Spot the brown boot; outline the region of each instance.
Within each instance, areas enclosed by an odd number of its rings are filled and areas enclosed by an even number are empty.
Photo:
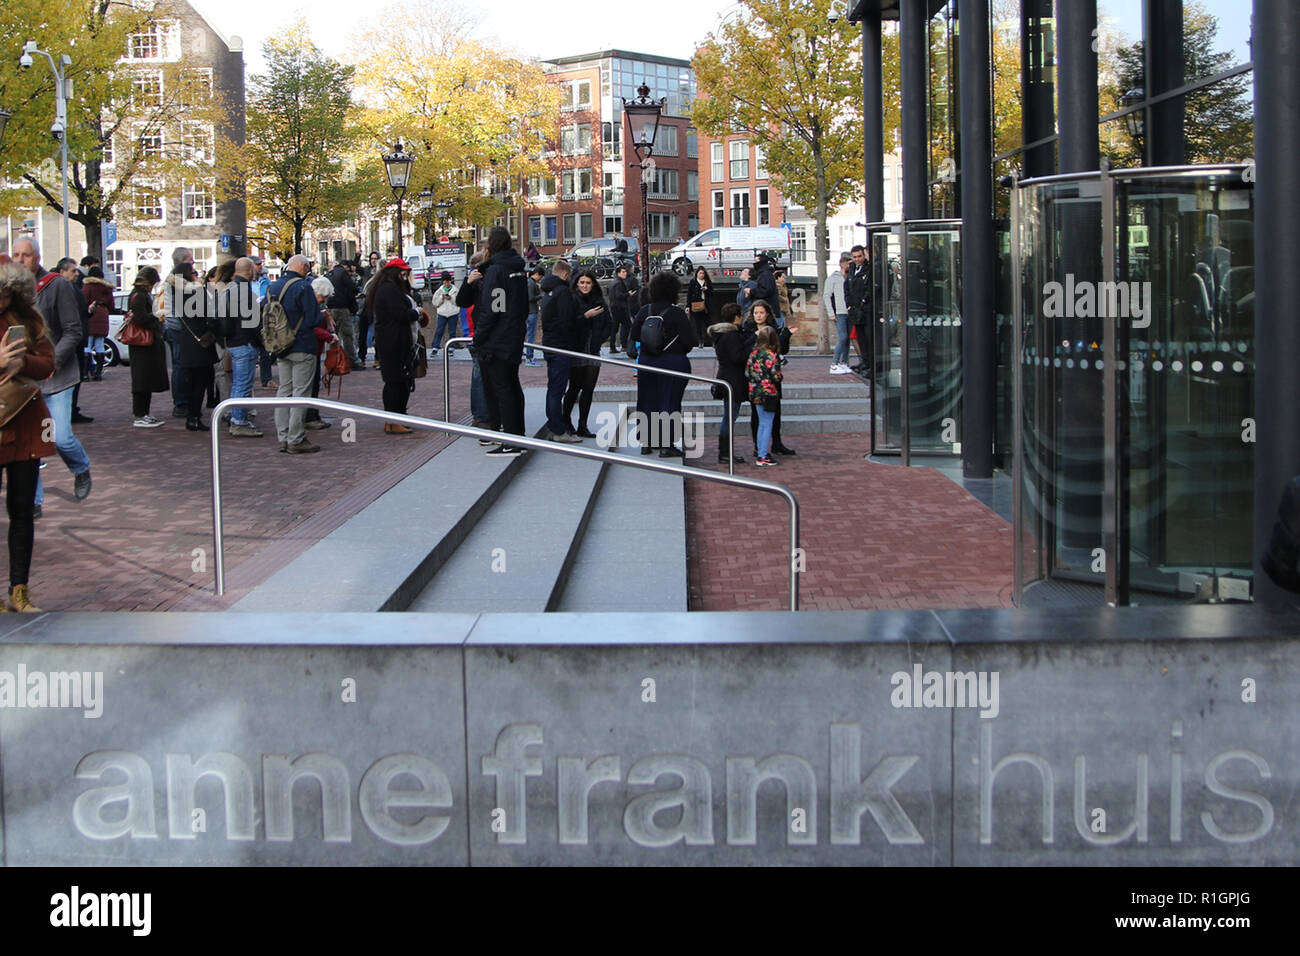
[[[385,432],[389,434],[408,434],[414,431],[412,428],[401,424],[393,423],[385,423]]]
[[[16,585],[11,588],[6,609],[13,612],[32,613],[41,613],[41,609],[30,602],[27,585]]]

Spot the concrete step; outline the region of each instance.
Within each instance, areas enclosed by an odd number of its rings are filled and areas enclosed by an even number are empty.
[[[524,466],[426,587],[407,607],[418,612],[474,612],[489,611],[542,612],[556,609],[593,508],[607,465],[530,451]]]
[[[488,457],[476,442],[461,438],[233,605],[235,611],[362,611],[403,610],[420,593],[525,464],[521,458]]]

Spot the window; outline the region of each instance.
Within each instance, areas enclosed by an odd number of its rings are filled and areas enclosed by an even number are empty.
[[[545,216],[544,219],[546,244],[552,245],[556,243],[558,238],[558,220],[556,216]]]
[[[104,141],[102,145],[101,166],[111,166],[115,161],[115,155],[113,138],[110,134]]]
[[[186,224],[211,222],[215,221],[213,196],[210,185],[201,183],[196,184],[184,184],[182,192],[182,222]]]
[[[563,216],[564,240],[566,244],[593,238],[593,214],[585,213],[583,214],[567,214]]]
[[[731,191],[731,223],[733,227],[750,225],[750,195],[748,189]]]
[[[747,140],[733,140],[730,144],[730,180],[744,180],[749,178],[749,144]]]
[[[899,206],[903,205],[903,187],[902,166],[901,163],[896,166],[897,173],[895,178],[896,192],[895,204]]]
[[[158,108],[162,106],[163,99],[162,86],[162,74],[158,72],[141,72],[132,79],[132,101],[134,106],[138,108]]]
[[[698,135],[696,131],[691,130],[686,133],[686,154],[688,158],[698,158]]]
[[[535,176],[528,177],[527,186],[529,198],[535,200],[548,200],[554,198],[556,191],[556,182],[553,176]]]
[[[605,230],[605,234],[621,234],[623,216],[606,216],[604,218]]]
[[[204,274],[215,265],[214,247],[210,245],[206,245],[200,246],[196,245],[193,250],[195,269],[200,275]]]
[[[215,158],[213,130],[209,124],[200,121],[182,120],[180,126],[182,158],[192,162],[205,163],[212,162]]]
[[[724,151],[723,144],[719,142],[711,143],[711,182],[721,182],[724,178]]]
[[[603,204],[611,206],[621,206],[624,201],[623,189],[617,182],[618,176],[614,173],[604,173],[603,178]]]
[[[139,134],[140,153],[144,158],[161,156],[163,152],[163,139],[161,130],[152,130],[142,129]]]
[[[650,213],[649,218],[649,226],[650,238],[663,240],[674,239],[678,236],[677,213]]]
[[[677,126],[661,126],[656,133],[654,148],[654,154],[662,156],[678,156]]]
[[[807,262],[807,242],[806,227],[801,225],[799,226],[793,226],[791,230],[791,257],[793,262]]]
[[[699,194],[698,172],[694,170],[688,170],[686,174],[687,184],[687,194],[686,198],[689,200],[698,200]]]
[[[715,190],[712,194],[712,227],[720,227],[725,225],[724,217],[725,211],[725,205],[724,194],[722,190]]]
[[[770,224],[770,203],[769,198],[770,192],[768,187],[761,187],[757,189],[757,220],[756,225],[765,226]]]
[[[621,159],[621,124],[612,122],[602,122],[602,151],[605,159],[616,160]]]
[[[561,193],[560,198],[564,200],[587,199],[592,198],[592,171],[588,169],[562,170],[561,177]]]
[[[674,169],[666,169],[656,167],[654,179],[649,188],[649,196],[656,198],[665,198],[674,199],[678,198],[678,171]]]
[[[763,147],[759,144],[755,144],[754,151],[754,161],[755,171],[754,175],[756,179],[768,179],[768,173],[764,165],[765,160]]]
[[[893,166],[888,163],[883,166],[882,199],[882,204],[890,204],[891,189],[893,176]]]
[[[688,216],[688,235],[693,236],[697,234],[699,230],[699,218],[698,214],[692,214]]]
[[[139,33],[129,35],[127,42],[127,58],[131,60],[148,60],[171,59],[179,57],[179,22],[172,20],[155,22]]]
[[[211,69],[186,69],[183,74],[183,81],[185,85],[186,105],[191,107],[207,105],[211,102],[213,94],[213,73]]]
[[[572,156],[591,152],[591,124],[578,124],[561,128],[560,150],[562,155]]]
[[[124,264],[124,251],[119,248],[115,249],[110,247],[103,251],[105,278],[115,282],[119,288],[125,288]]]
[[[591,85],[589,80],[583,79],[565,82],[561,84],[561,111],[567,112],[591,109]]]
[[[543,217],[537,216],[529,217],[529,240],[534,243],[539,243],[543,242]]]
[[[142,222],[162,222],[164,218],[164,211],[161,195],[157,190],[144,186],[135,186],[133,194],[133,206],[136,219]]]

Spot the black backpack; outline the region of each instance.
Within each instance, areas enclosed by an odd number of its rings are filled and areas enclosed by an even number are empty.
[[[646,317],[642,323],[639,340],[639,348],[645,354],[651,356],[659,356],[677,340],[675,335],[671,340],[667,339],[667,330],[662,315],[651,314]]]

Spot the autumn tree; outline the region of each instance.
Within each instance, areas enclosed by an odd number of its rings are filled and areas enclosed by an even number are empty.
[[[359,121],[360,110],[352,104],[353,69],[325,56],[314,44],[303,21],[263,44],[266,73],[253,76],[249,85],[245,145],[223,159],[223,192],[245,190],[250,228],[260,229],[268,247],[301,253],[304,234],[309,228],[327,226],[354,214],[358,207],[375,198],[382,178],[374,168],[363,174],[356,160],[363,133]]]
[[[831,0],[742,0],[738,14],[724,21],[697,49],[692,61],[700,95],[692,109],[692,122],[708,135],[718,137],[744,129],[764,148],[765,166],[785,197],[814,212],[818,289],[826,281],[829,240],[826,225],[830,210],[860,195],[864,180],[861,99],[861,32],[844,18],[829,23]],[[829,350],[830,324],[824,313],[819,321],[818,346],[823,351]],[[898,126],[886,123],[887,152]]]

